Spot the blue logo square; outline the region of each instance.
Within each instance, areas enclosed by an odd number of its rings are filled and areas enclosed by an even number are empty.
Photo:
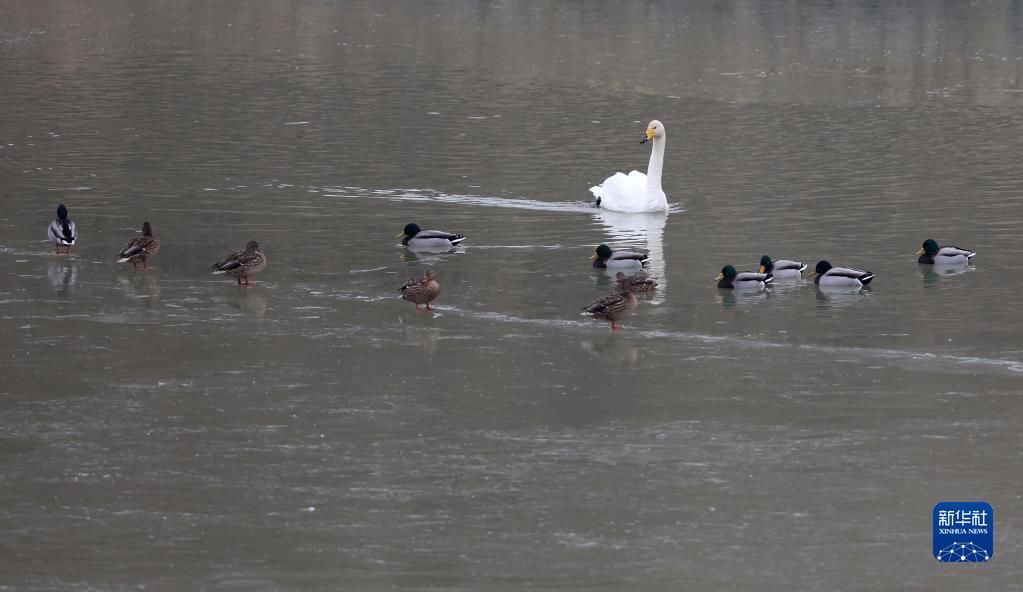
[[[977,501],[975,502],[940,502],[933,508],[933,554],[937,561],[960,563],[989,561],[994,553],[994,515],[992,507],[987,502]]]

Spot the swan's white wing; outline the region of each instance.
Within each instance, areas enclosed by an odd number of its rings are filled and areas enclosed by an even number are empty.
[[[646,203],[646,175],[638,171],[633,171],[626,175],[619,172],[607,178],[601,186],[589,189],[599,198],[600,207],[615,211],[626,212],[643,212],[648,211]]]

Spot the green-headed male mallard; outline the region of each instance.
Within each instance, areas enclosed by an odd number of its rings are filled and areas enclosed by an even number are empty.
[[[427,270],[423,276],[411,278],[404,284],[399,289],[402,299],[415,303],[417,312],[421,310],[418,306],[425,304],[425,310],[429,311],[434,309],[428,305],[438,297],[441,291],[441,287],[436,278],[435,273],[431,270]]]
[[[591,314],[594,318],[607,320],[611,322],[611,329],[616,332],[619,328],[615,322],[626,318],[636,307],[638,302],[634,293],[624,281],[625,277],[623,273],[619,272],[616,277],[615,292],[609,295],[601,297],[584,309],[584,314]]]
[[[230,277],[236,278],[239,285],[250,285],[249,277],[263,271],[267,264],[267,257],[260,251],[257,241],[248,241],[245,251],[236,251],[211,266],[214,274],[224,274]]]
[[[919,256],[918,263],[923,264],[947,264],[960,265],[972,262],[972,258],[977,254],[975,252],[953,246],[947,246],[939,247],[938,243],[932,239],[926,239],[916,254]]]
[[[77,230],[75,222],[68,217],[68,213],[64,204],[59,204],[57,211],[57,217],[48,225],[48,236],[53,243],[56,254],[61,254],[60,247],[65,247],[64,253],[69,253],[71,246],[75,244],[77,237]]]
[[[817,263],[815,270],[811,275],[816,276],[814,282],[821,286],[850,287],[859,287],[869,284],[875,276],[873,273],[852,268],[838,267],[834,267],[827,260],[822,260]]]
[[[642,253],[626,251],[614,251],[604,243],[595,248],[594,254],[590,258],[593,262],[593,268],[610,269],[630,269],[637,270],[642,268],[649,260],[649,256]]]
[[[143,222],[141,233],[132,238],[122,249],[119,254],[118,263],[132,261],[133,269],[137,269],[137,263],[141,262],[144,271],[152,268],[148,267],[147,262],[148,258],[155,256],[159,252],[160,246],[160,240],[152,232],[151,225],[147,222]]]
[[[758,290],[762,289],[773,280],[771,275],[764,273],[759,273],[747,271],[741,272],[737,272],[734,266],[726,264],[716,278],[718,288],[723,289]]]
[[[409,223],[404,228],[402,232],[397,235],[397,237],[402,237],[402,244],[413,249],[419,248],[426,249],[445,249],[450,248],[464,241],[466,237],[464,235],[435,230],[421,230],[417,224]]]
[[[802,277],[802,272],[806,269],[807,264],[802,262],[782,259],[776,260],[772,260],[768,255],[763,255],[760,261],[759,273],[770,275],[776,279],[797,279]]]

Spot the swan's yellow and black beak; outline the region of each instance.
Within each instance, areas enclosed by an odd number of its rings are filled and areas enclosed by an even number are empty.
[[[598,256],[595,252],[590,258],[591,261],[594,261],[598,259]]]
[[[646,134],[645,136],[640,142],[640,144],[646,143],[648,141],[652,141],[654,138],[654,132],[653,128],[649,128],[646,130]]]
[[[758,273],[762,274],[766,273],[766,267],[763,265],[762,264],[759,268]]]
[[[715,281],[720,281],[725,278],[723,273],[719,273],[715,278]]]
[[[920,247],[915,253],[918,257],[919,256],[925,253],[925,252],[924,248]]]
[[[397,234],[395,238],[400,238],[406,236],[405,232],[403,231],[398,234]]]

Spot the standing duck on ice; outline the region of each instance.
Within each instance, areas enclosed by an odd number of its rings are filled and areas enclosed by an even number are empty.
[[[665,194],[661,186],[661,182],[666,134],[664,126],[659,120],[653,120],[648,125],[645,137],[640,143],[651,141],[653,145],[647,174],[634,170],[627,175],[618,172],[605,180],[601,185],[589,188],[596,198],[596,206],[610,210],[629,213],[667,211],[668,206]]]

